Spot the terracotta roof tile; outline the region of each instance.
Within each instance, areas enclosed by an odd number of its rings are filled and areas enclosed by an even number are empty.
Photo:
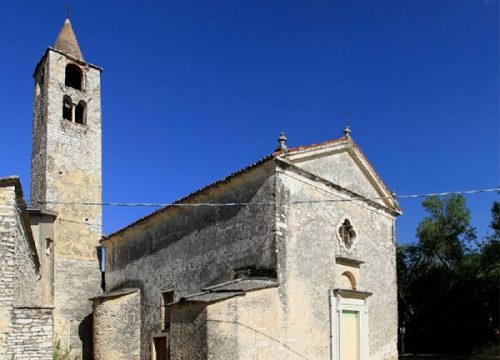
[[[84,60],[78,42],[74,33],[69,19],[66,19],[62,28],[61,29],[54,45],[54,49],[55,49],[61,52],[72,56],[79,60]]]

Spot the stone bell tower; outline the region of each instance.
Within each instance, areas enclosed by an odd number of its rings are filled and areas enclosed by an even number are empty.
[[[51,292],[54,306],[54,338],[60,341],[62,349],[71,346],[74,355],[81,355],[83,359],[90,358],[92,352],[91,303],[87,300],[100,292],[100,274],[97,250],[101,236],[102,210],[100,205],[87,205],[101,203],[102,182],[101,177],[101,121],[100,68],[85,61],[72,28],[70,21],[66,19],[53,47],[49,47],[36,67],[34,74],[35,83],[33,121],[33,138],[31,168],[31,206],[57,213],[52,248],[54,259],[53,280]]]

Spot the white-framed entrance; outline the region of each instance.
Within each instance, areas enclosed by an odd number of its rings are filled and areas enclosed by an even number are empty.
[[[368,313],[368,305],[367,301],[371,293],[353,290],[339,289],[332,289],[329,294],[330,300],[331,341],[331,360],[369,360]]]

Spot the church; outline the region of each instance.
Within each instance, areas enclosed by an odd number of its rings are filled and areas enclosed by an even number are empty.
[[[46,50],[34,71],[33,133],[29,208],[25,203],[21,183],[17,177],[0,178],[0,359],[51,359],[54,351],[67,351],[81,359],[111,360],[130,359],[174,360],[189,359],[268,359],[397,360],[397,309],[395,220],[402,212],[394,197],[352,138],[348,126],[339,138],[313,145],[289,147],[284,133],[266,156],[102,238],[101,114],[100,67],[85,61],[70,22],[67,18],[53,46]]]

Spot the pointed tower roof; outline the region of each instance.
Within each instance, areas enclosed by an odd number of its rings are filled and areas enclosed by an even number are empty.
[[[69,19],[67,18],[64,23],[63,27],[61,29],[54,45],[54,49],[55,49],[61,52],[69,55],[79,60],[84,61],[81,51],[74,33]]]

